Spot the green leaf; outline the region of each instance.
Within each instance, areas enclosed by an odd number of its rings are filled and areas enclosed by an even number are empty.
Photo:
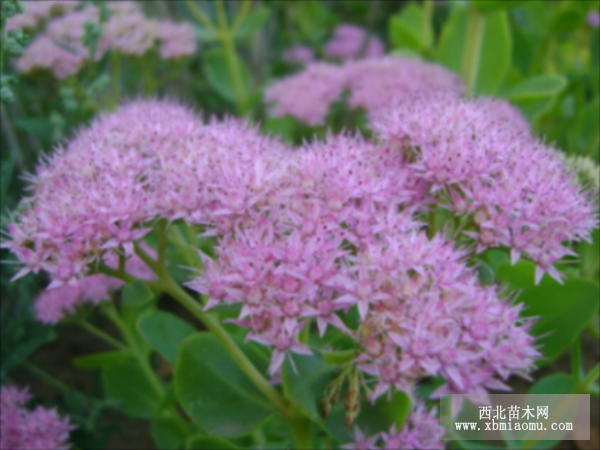
[[[122,405],[122,411],[130,416],[147,419],[153,418],[160,402],[160,398],[147,378],[144,372],[135,361],[126,361],[119,364],[112,365],[103,369],[103,385],[107,397],[111,399],[120,401]]]
[[[235,37],[238,38],[243,39],[251,36],[268,22],[270,15],[270,10],[265,7],[261,7],[250,13],[246,16],[240,25],[235,32]]]
[[[26,339],[13,348],[4,359],[0,367],[0,378],[4,378],[4,374],[8,373],[11,369],[15,367],[25,360],[40,347],[56,338],[56,333],[50,326],[35,326],[29,333]]]
[[[6,206],[5,201],[14,168],[14,159],[11,154],[8,159],[2,162],[0,166],[0,206],[3,210]]]
[[[28,118],[20,118],[14,120],[15,127],[21,130],[36,136],[43,139],[51,137],[53,130],[52,125],[48,119],[43,117],[32,117]]]
[[[585,16],[581,10],[570,7],[569,2],[563,2],[563,4],[568,6],[565,8],[554,8],[555,13],[554,13],[550,21],[550,30],[554,33],[562,34],[574,32],[583,26],[585,21]]]
[[[217,35],[210,30],[201,26],[197,23],[189,21],[185,23],[190,26],[194,29],[197,39],[201,42],[208,43],[217,41]]]
[[[528,394],[570,394],[575,385],[572,375],[565,373],[554,373],[539,380],[529,389]]]
[[[184,410],[197,425],[217,436],[232,438],[247,434],[267,418],[273,411],[273,406],[246,376],[214,335],[204,332],[188,338],[182,343],[174,374],[174,382],[177,396]],[[265,372],[268,365],[268,359],[252,345],[243,343],[241,339],[232,337],[237,344],[260,372]]]
[[[74,366],[86,369],[94,369],[106,367],[123,362],[131,357],[131,352],[128,350],[119,350],[117,351],[102,352],[88,355],[74,359],[73,362]]]
[[[504,10],[513,8],[525,2],[525,0],[475,0],[470,3],[474,8],[482,12],[487,13],[500,10]]]
[[[471,450],[504,450],[507,448],[505,447],[496,446],[485,443],[482,441],[470,441],[456,439],[452,441],[452,448],[456,449]]]
[[[225,52],[222,50],[212,50],[205,53],[204,73],[210,86],[220,95],[225,99],[233,103],[238,101],[233,77],[230,70]],[[245,63],[236,55],[233,56],[237,66],[241,80],[242,100],[246,99],[250,90],[250,73]]]
[[[506,252],[498,249],[489,249],[482,253],[481,257],[489,264],[491,268],[495,271],[505,262],[509,260],[509,258]]]
[[[516,102],[522,100],[537,99],[555,96],[559,94],[567,85],[567,81],[564,76],[557,74],[547,74],[531,78],[503,92],[503,96],[508,98],[512,101]]]
[[[516,290],[528,287],[535,287],[535,264],[528,261],[520,260],[513,266],[508,259],[500,264],[496,271],[497,276],[501,282],[509,284],[509,290]]]
[[[495,273],[492,267],[488,264],[486,262],[480,261],[477,268],[479,275],[480,282],[484,285],[490,285],[494,284],[495,280]]]
[[[425,16],[422,6],[411,3],[402,10],[401,13],[391,18],[389,24],[389,36],[393,48],[397,49],[408,48],[420,52],[431,49],[433,43],[433,31],[431,23],[425,20]]]
[[[153,348],[166,359],[174,364],[176,363],[179,347],[182,341],[196,332],[193,326],[172,314],[160,311],[150,310],[140,316],[137,323],[137,327],[139,331]]]
[[[328,366],[321,352],[316,349],[312,349],[314,355],[307,355],[291,354],[287,357],[282,367],[282,378],[285,391],[287,398],[293,401],[313,420],[317,422],[323,422],[318,407],[318,399],[322,394],[330,378],[331,370]],[[293,358],[293,367],[290,358]]]
[[[459,8],[454,8],[448,20],[443,27],[436,54],[439,61],[451,70],[458,73],[467,73],[470,80],[466,80],[475,94],[491,94],[495,93],[504,80],[510,67],[512,44],[510,29],[506,11],[497,11],[484,16],[476,11]],[[465,69],[465,58],[469,58],[471,62],[470,66]],[[474,34],[468,35],[468,28]]]
[[[597,123],[600,123],[600,98],[597,97],[586,104],[581,110],[578,115],[578,119],[573,130],[575,141],[574,151],[579,154],[588,155],[594,155],[593,150],[598,147],[600,140],[600,128]]]
[[[556,97],[547,97],[549,98],[533,99],[529,99],[515,102],[523,113],[529,120],[531,123],[550,110],[554,105]]]
[[[404,392],[396,392],[390,401],[387,400],[387,396],[382,396],[373,404],[366,400],[361,403],[361,409],[355,423],[365,435],[370,436],[384,431],[388,431],[391,424],[395,423],[398,429],[402,428],[410,412],[411,404],[409,397]],[[324,425],[326,430],[343,443],[351,442],[353,437],[350,429],[346,428],[345,423],[345,410],[342,404],[338,404],[333,408],[331,413]]]
[[[175,450],[184,449],[186,441],[191,436],[191,431],[189,425],[177,418],[155,418],[151,423],[151,434],[158,450]]]
[[[124,287],[122,293],[122,297],[123,303],[127,306],[132,307],[136,307],[140,306],[149,302],[153,299],[155,295],[153,291],[147,286],[142,282],[136,282],[128,284]]]
[[[210,436],[200,435],[192,437],[187,441],[185,446],[185,450],[232,450],[241,448],[222,438]]]
[[[562,285],[548,276],[544,276],[538,286],[534,286],[534,277],[535,265],[527,261],[519,261],[515,266],[511,266],[508,262],[501,265],[497,272],[497,276],[505,283],[510,283],[510,289],[523,289],[518,299],[519,302],[523,302],[526,306],[522,313],[523,316],[535,316],[540,317],[531,328],[532,335],[540,337],[536,342],[541,345],[541,352],[546,359],[537,362],[540,366],[548,363],[560,355],[564,350],[568,348],[598,310],[599,304],[599,287],[597,283],[580,279],[567,279]]]

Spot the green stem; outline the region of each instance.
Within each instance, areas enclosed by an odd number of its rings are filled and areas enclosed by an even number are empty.
[[[158,268],[161,272],[165,270],[166,261],[166,252],[167,230],[168,221],[164,218],[161,218],[159,224],[158,230],[159,234],[159,242],[157,254]]]
[[[572,345],[571,350],[571,358],[572,372],[575,382],[575,384],[579,384],[583,376],[583,370],[581,358],[581,338],[582,337],[578,336],[575,341]]]
[[[82,319],[75,319],[71,321],[77,324],[92,334],[108,343],[110,345],[122,350],[126,350],[127,348],[125,345],[101,330]]]
[[[228,333],[214,317],[203,312],[201,305],[176,283],[167,273],[161,277],[166,286],[165,292],[169,294],[199,319],[206,327],[210,331],[216,336],[240,368],[263,394],[285,415],[288,409],[288,404],[278,391],[273,387],[257,369],[237,345]]]
[[[164,388],[159,378],[151,367],[148,359],[141,351],[138,345],[128,326],[123,321],[113,303],[110,303],[106,310],[107,315],[121,331],[129,349],[137,360],[140,367],[153,388],[160,398],[164,397],[165,392]]]
[[[191,267],[199,266],[200,261],[198,256],[195,251],[195,247],[193,241],[187,242],[184,236],[181,232],[178,226],[172,226],[168,228],[172,235],[168,236],[168,240],[175,245],[182,251],[183,251],[187,260]]]
[[[340,365],[345,364],[351,361],[356,355],[356,350],[350,349],[351,350],[346,350],[326,352],[323,353],[326,361],[329,365]]]
[[[1,76],[4,70],[4,65],[5,45],[6,40],[5,37],[5,26],[3,22],[0,27],[0,76]]]
[[[134,243],[134,248],[137,255],[152,269],[162,282],[159,289],[170,295],[199,319],[219,340],[241,369],[264,395],[272,401],[276,407],[285,414],[287,413],[288,405],[286,401],[272,385],[268,382],[236,344],[227,332],[215,318],[208,314],[204,313],[202,306],[182,288],[173,279],[165,268],[160,268],[159,264],[155,261],[136,243]]]
[[[117,52],[113,52],[111,56],[111,60],[113,84],[113,98],[112,100],[114,108],[119,104],[120,94],[120,87],[121,73],[120,68],[119,55]]]
[[[252,0],[243,0],[239,9],[233,24],[231,28],[231,32],[234,37],[238,29],[247,15],[250,9],[252,4]]]
[[[13,156],[15,163],[20,170],[24,169],[23,168],[22,152],[18,141],[15,135],[7,113],[5,109],[3,104],[0,103],[0,120],[3,132],[7,139],[10,151]]]
[[[310,420],[302,414],[298,407],[293,406],[289,419],[289,422],[292,429],[292,433],[296,444],[295,449],[310,449],[314,448],[312,441],[310,426]]]
[[[597,313],[590,321],[586,327],[585,330],[593,336],[596,340],[600,339],[600,327],[599,322],[600,318]]]
[[[188,7],[193,16],[206,28],[214,34],[217,35],[218,31],[213,25],[208,17],[204,13],[201,7],[198,6],[194,1],[190,0],[186,0],[185,3]]]
[[[592,369],[579,383],[574,389],[572,393],[583,394],[587,393],[591,385],[599,378],[600,374],[600,363],[597,363]]]
[[[227,63],[231,77],[232,78],[238,107],[241,113],[243,110],[243,105],[245,98],[243,85],[234,44],[234,36],[232,32],[228,27],[226,15],[223,0],[218,0],[216,4],[217,10],[217,17],[219,29],[218,36],[226,56]]]
[[[163,289],[163,284],[152,281],[139,278],[112,268],[103,263],[100,263],[97,272],[119,279],[127,283],[141,282],[145,284],[152,289],[160,291]]]
[[[39,378],[58,389],[60,392],[65,393],[69,392],[73,390],[49,374],[32,363],[28,361],[25,361],[20,364],[24,367]]]
[[[476,74],[479,63],[485,20],[484,16],[474,8],[470,8],[468,14],[467,23],[465,52],[463,56],[462,72],[463,78],[469,91],[469,95],[473,95],[473,91],[476,78]]]

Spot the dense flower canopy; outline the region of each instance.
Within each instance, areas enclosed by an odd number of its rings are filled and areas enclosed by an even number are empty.
[[[265,102],[273,104],[272,115],[279,116],[289,114],[310,125],[323,124],[332,103],[340,99],[343,92],[348,91],[348,104],[353,108],[364,108],[370,118],[390,108],[397,99],[420,92],[440,91],[459,96],[465,89],[459,78],[441,66],[412,58],[397,56],[381,56],[357,60],[350,60],[341,65],[320,62],[309,65],[305,70],[280,80],[269,87],[265,93]]]
[[[434,395],[451,392],[476,393],[506,389],[504,382],[512,374],[526,376],[539,354],[529,333],[531,321],[519,318],[521,307],[500,296],[497,287],[480,285],[476,269],[465,264],[477,250],[503,245],[512,249],[513,261],[522,253],[537,262],[539,269],[559,278],[551,263],[570,252],[563,242],[585,238],[596,224],[592,199],[572,183],[571,175],[547,147],[533,139],[525,120],[508,104],[490,99],[464,100],[449,92],[403,96],[389,111],[374,113],[375,142],[343,133],[293,149],[234,119],[204,121],[189,109],[168,101],[135,101],[99,118],[47,158],[31,178],[32,191],[9,226],[9,239],[2,244],[12,250],[24,266],[18,275],[41,270],[51,273],[51,287],[63,286],[64,295],[45,293],[38,302],[38,316],[48,322],[55,322],[84,300],[100,301],[120,285],[93,273],[98,259],[114,267],[118,252],[135,264],[134,249],[159,218],[202,226],[205,235],[216,236],[215,260],[201,253],[204,268],[187,285],[208,296],[207,310],[222,302],[242,305],[239,317],[231,321],[250,330],[246,337],[273,349],[269,374],[276,376],[289,352],[311,354],[311,349],[298,338],[302,329],[314,318],[321,336],[331,327],[354,338],[358,345],[354,363],[374,384],[371,400],[400,389],[411,394],[416,381],[427,376],[442,376],[448,381]],[[459,215],[474,218],[465,244],[439,234],[428,236],[422,218],[432,205],[439,204]],[[384,444],[405,438],[394,430],[382,437]],[[358,315],[358,326],[351,326],[345,320],[353,309]]]

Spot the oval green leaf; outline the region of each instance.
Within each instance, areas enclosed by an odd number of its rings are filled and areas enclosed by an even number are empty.
[[[155,418],[151,423],[151,434],[158,450],[175,450],[184,449],[187,439],[191,436],[190,424],[183,421],[181,419],[160,417],[162,418]]]
[[[404,392],[396,392],[389,402],[385,395],[378,398],[376,402],[373,404],[366,400],[361,403],[361,409],[355,423],[365,435],[370,436],[384,431],[388,431],[392,424],[396,424],[397,430],[402,428],[410,412],[411,404],[409,397]],[[351,442],[354,438],[351,429],[346,428],[345,421],[345,410],[342,404],[338,404],[333,408],[331,413],[324,425],[325,429],[333,436],[343,443]]]
[[[185,450],[234,450],[241,448],[222,438],[211,436],[200,435],[192,437],[188,440],[185,446]]]
[[[502,282],[509,283],[509,289],[523,289],[518,298],[518,302],[523,302],[526,306],[522,313],[523,316],[532,316],[539,317],[532,327],[531,331],[534,336],[539,336],[537,343],[541,345],[541,352],[546,359],[538,361],[539,366],[545,365],[560,355],[565,349],[569,347],[598,310],[599,304],[599,287],[597,283],[580,279],[566,279],[562,285],[545,274],[538,286],[534,286],[534,277],[535,265],[527,261],[519,261],[514,267],[507,262],[502,264],[496,274]]]
[[[270,15],[270,10],[265,7],[261,7],[250,13],[246,16],[240,25],[235,32],[235,37],[242,39],[250,37],[268,22]]]
[[[289,354],[282,366],[282,378],[285,391],[287,398],[293,401],[313,420],[319,422],[323,422],[318,407],[318,400],[330,380],[331,370],[328,366],[322,353],[316,349],[312,349],[313,355]],[[293,358],[293,367],[290,358]]]
[[[234,63],[236,64],[240,78],[240,91],[241,98],[238,98],[235,82],[230,71],[226,55],[223,50],[212,50],[205,53],[204,72],[209,85],[220,95],[225,99],[233,103],[243,101],[247,98],[250,91],[250,73],[248,68],[244,62],[236,55],[233,56]]]
[[[177,396],[184,410],[197,425],[217,436],[232,438],[247,434],[267,418],[275,410],[271,404],[241,370],[223,346],[214,335],[205,332],[196,334],[182,342],[174,374],[174,382]],[[233,338],[237,344],[259,370],[264,373],[268,366],[268,359],[252,345],[243,343],[241,339]]]
[[[154,297],[154,292],[147,286],[142,282],[136,282],[128,284],[123,288],[122,295],[122,300],[125,305],[131,307],[137,307],[147,303],[151,301]]]
[[[508,18],[506,12],[501,10],[484,15],[475,10],[469,10],[455,7],[443,28],[437,50],[437,59],[449,69],[462,74],[468,87],[476,94],[492,94],[496,92],[504,80],[510,67],[512,46],[512,40]]]
[[[137,322],[137,327],[139,331],[149,344],[163,357],[174,364],[176,363],[179,347],[182,341],[196,332],[193,326],[172,314],[155,310],[149,310],[140,316]]]
[[[547,74],[531,78],[523,82],[504,91],[503,96],[508,98],[512,101],[515,101],[531,99],[537,99],[554,96],[560,93],[567,85],[567,81],[564,76],[557,74]]]
[[[120,401],[124,413],[134,417],[149,419],[154,417],[160,402],[160,398],[146,377],[145,373],[135,361],[126,361],[121,363],[112,365],[103,369],[103,384],[106,395],[109,399]]]
[[[74,359],[73,364],[77,367],[87,369],[95,369],[105,367],[124,362],[131,357],[131,352],[128,350],[120,350],[116,351],[102,352],[88,355]]]
[[[392,17],[389,22],[389,34],[390,40],[394,49],[403,49],[407,48],[418,52],[422,52],[430,49],[433,43],[433,33],[432,24],[426,19],[422,6],[411,3],[402,10],[400,14]]]
[[[478,10],[482,12],[487,13],[504,9],[510,9],[520,5],[526,1],[524,0],[476,0],[471,2],[471,5]]]
[[[554,373],[539,380],[529,389],[528,394],[569,394],[575,386],[574,380],[571,374],[564,373]]]

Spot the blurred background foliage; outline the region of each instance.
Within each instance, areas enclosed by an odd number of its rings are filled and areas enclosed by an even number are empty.
[[[503,97],[520,108],[530,121],[536,133],[570,157],[589,157],[585,162],[571,158],[572,165],[581,164],[591,184],[597,183],[600,148],[600,35],[596,17],[600,8],[599,0],[557,1],[480,1],[264,1],[141,1],[148,17],[169,17],[193,25],[200,49],[192,56],[169,62],[160,59],[155,50],[136,58],[109,52],[71,77],[59,80],[44,70],[20,75],[13,64],[27,38],[3,34],[2,86],[4,90],[1,117],[1,145],[0,214],[2,229],[6,226],[8,214],[15,209],[27,186],[20,176],[34,170],[40,156],[51,151],[97,115],[113,109],[123,100],[140,97],[169,97],[179,99],[209,116],[243,115],[266,131],[293,143],[325,135],[326,128],[308,126],[291,117],[271,118],[262,100],[264,89],[276,80],[303,68],[283,61],[283,51],[299,44],[311,47],[318,59],[324,59],[323,46],[337,25],[349,23],[364,27],[370,35],[379,37],[386,44],[386,52],[412,56],[439,63],[461,75],[471,94]],[[596,230],[593,244],[583,243],[576,248],[580,256],[561,268],[569,276],[564,287],[546,279],[538,286],[518,282],[522,274],[534,270],[524,262],[513,267],[496,252],[485,252],[481,279],[502,282],[522,291],[521,300],[528,302],[530,314],[547,316],[534,332],[541,336],[557,328],[561,331],[546,341],[547,364],[570,349],[572,369],[552,374],[538,382],[536,392],[570,390],[585,378],[580,343],[582,331],[598,340],[598,284],[600,267],[599,234]],[[41,326],[32,317],[31,302],[46,283],[44,276],[31,274],[11,284],[14,268],[5,263],[0,279],[1,314],[0,381],[6,381],[11,371],[22,364],[41,347],[56,339],[64,329]],[[100,387],[90,394],[79,394],[58,382],[59,406],[72,415],[80,426],[75,443],[82,448],[102,448],[116,428],[106,425],[100,433],[96,420],[104,409],[116,407],[102,398]],[[332,106],[328,122],[335,132],[345,127],[356,127],[368,135],[368,126],[359,112],[347,115],[343,102]],[[2,248],[0,259],[10,264],[15,258]],[[87,35],[90,51],[97,39],[91,29]],[[598,382],[590,386],[589,392],[598,396]],[[568,312],[560,308],[568,303]]]

